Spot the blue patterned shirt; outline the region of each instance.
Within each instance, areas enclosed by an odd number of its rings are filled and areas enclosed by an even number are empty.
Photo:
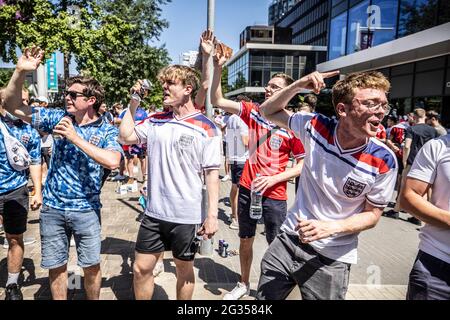
[[[31,164],[33,165],[40,164],[41,160],[41,140],[38,132],[29,125],[19,120],[14,120],[7,116],[6,117],[0,116],[0,120],[4,123],[9,130],[9,133],[21,142],[26,148],[31,158]],[[3,135],[0,131],[0,194],[15,190],[27,184],[28,179],[27,174],[27,170],[19,171],[14,170],[9,163],[6,154],[6,152]]]
[[[91,158],[80,149],[64,138],[54,140],[51,162],[43,194],[43,203],[47,206],[61,210],[83,211],[101,208],[100,198],[100,194],[104,169],[102,166]],[[79,126],[76,122],[73,122],[76,133],[82,138],[92,144],[100,148],[119,152],[123,153],[121,146],[117,141],[118,133],[118,129],[100,117],[99,119],[88,124]],[[52,133],[53,129],[61,120],[65,116],[70,116],[66,111],[57,109],[33,108],[32,119],[32,123],[33,127],[47,133]]]

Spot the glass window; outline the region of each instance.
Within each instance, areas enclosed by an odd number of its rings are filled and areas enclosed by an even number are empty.
[[[369,1],[363,1],[363,2],[355,6],[349,10],[349,16],[348,27],[349,31],[347,35],[347,54],[348,54],[368,48],[368,43],[370,43],[371,37],[370,33],[367,26],[368,18],[367,9],[369,5]]]
[[[370,30],[368,36],[371,40],[367,47],[370,47],[384,43],[395,39],[396,31],[396,27],[398,7],[398,2],[390,0],[372,0],[372,5],[368,8],[369,18],[369,26]]]
[[[398,33],[398,37],[401,37],[418,32],[429,28],[435,26],[436,17],[437,11],[437,0],[402,0],[400,3],[400,13]]]
[[[331,60],[345,55],[345,45],[347,18],[347,14],[346,12],[332,19],[331,22],[329,41],[329,60]]]
[[[444,57],[440,57],[432,59],[430,59],[422,61],[416,63],[416,72],[431,70],[440,69],[445,67],[445,55]]]
[[[416,74],[414,93],[414,96],[418,97],[423,96],[441,95],[443,90],[444,70],[440,70],[436,71],[426,72]]]
[[[391,90],[389,96],[391,98],[396,98],[407,97],[411,96],[412,90],[413,79],[413,75],[412,74],[410,75],[393,77],[390,79],[391,85]]]
[[[450,1],[446,0],[442,0],[440,1],[439,10],[439,20],[438,24],[442,24],[448,22],[450,22]]]
[[[392,67],[391,71],[391,75],[394,76],[400,75],[413,73],[414,71],[414,64],[412,63],[408,63],[410,64],[405,64]]]
[[[448,68],[446,74],[445,92],[445,95],[450,95],[450,68]],[[450,110],[450,105],[448,107]]]
[[[378,71],[382,73],[386,78],[389,78],[389,68],[385,68],[377,70]]]

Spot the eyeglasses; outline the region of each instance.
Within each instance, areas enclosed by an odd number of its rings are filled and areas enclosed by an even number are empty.
[[[283,88],[277,85],[272,83],[269,83],[264,87],[269,88],[273,90],[279,90]]]
[[[370,100],[365,100],[362,101],[357,98],[353,98],[358,101],[359,104],[363,105],[368,108],[371,112],[376,112],[380,107],[384,110],[384,114],[387,115],[390,113],[391,109],[391,107],[388,102],[384,103],[378,103],[378,104]]]
[[[74,91],[66,91],[66,96],[69,95],[69,96],[72,100],[76,100],[78,96],[88,97],[83,93]]]

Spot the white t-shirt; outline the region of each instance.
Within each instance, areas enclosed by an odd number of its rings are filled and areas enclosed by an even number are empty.
[[[49,148],[53,146],[53,138],[51,134],[46,134],[42,136],[41,141],[41,148]]]
[[[294,206],[288,211],[287,217],[281,229],[292,235],[298,235],[294,228],[297,224],[296,217],[326,221],[342,220],[359,213],[363,212],[366,201],[377,207],[385,207],[391,199],[397,175],[398,167],[397,161],[393,152],[381,142],[374,138],[368,139],[367,143],[354,149],[343,150],[340,146],[336,136],[337,121],[319,114],[303,113],[296,113],[289,119],[289,126],[303,143],[306,155]],[[348,263],[357,263],[357,234],[336,235],[310,243],[313,248],[321,254],[332,259]]]
[[[428,141],[421,149],[417,155],[409,173],[408,177],[414,178],[423,181],[432,185],[431,203],[437,207],[450,212],[450,135],[448,134],[439,138]],[[420,237],[419,249],[445,262],[450,263],[450,229],[437,227],[427,224],[420,231],[419,239]]]
[[[244,144],[242,140],[242,136],[249,136],[248,127],[242,119],[238,116],[233,114],[226,119],[226,129],[225,140],[227,144],[227,156],[228,160],[239,163],[245,163],[248,157],[248,148]]]
[[[157,219],[182,224],[198,224],[202,222],[205,214],[202,210],[202,188],[203,184],[202,177],[204,170],[219,169],[221,162],[220,150],[221,146],[221,132],[207,117],[198,112],[179,119],[171,111],[154,115],[135,127],[135,131],[140,143],[147,143],[148,165],[148,194],[146,214]]]

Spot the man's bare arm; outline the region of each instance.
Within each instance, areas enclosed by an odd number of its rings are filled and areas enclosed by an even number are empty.
[[[297,80],[290,85],[284,88],[263,103],[260,108],[260,112],[263,116],[269,120],[274,122],[274,118],[272,115],[277,113],[285,108],[290,100],[302,89],[308,89],[312,90],[317,93],[319,93],[321,89],[325,87],[324,79],[338,75],[339,71],[328,72],[324,73],[320,73],[316,71]]]
[[[363,212],[351,216],[351,217],[341,220],[331,221],[313,220],[315,219],[307,220],[298,219],[298,223],[296,229],[299,233],[300,238],[303,243],[307,243],[339,234],[348,234],[357,233],[374,227],[377,223],[383,211],[383,208],[373,206],[366,201],[366,204]]]
[[[449,229],[450,227],[450,212],[437,207],[422,197],[427,193],[427,192],[431,185],[429,183],[413,178],[408,177],[400,197],[400,202],[403,209],[426,223],[440,228]]]
[[[32,112],[32,108],[29,106],[22,103],[22,90],[27,72],[36,70],[44,57],[44,53],[39,47],[32,47],[31,49],[27,48],[17,62],[15,70],[4,92],[4,107],[7,111],[26,122],[31,124]]]
[[[222,92],[221,83],[222,65],[228,60],[224,57],[217,54],[214,57],[214,72],[212,84],[211,89],[211,101],[214,106],[219,107],[227,112],[235,114],[239,114],[240,110],[240,103],[224,98]]]

